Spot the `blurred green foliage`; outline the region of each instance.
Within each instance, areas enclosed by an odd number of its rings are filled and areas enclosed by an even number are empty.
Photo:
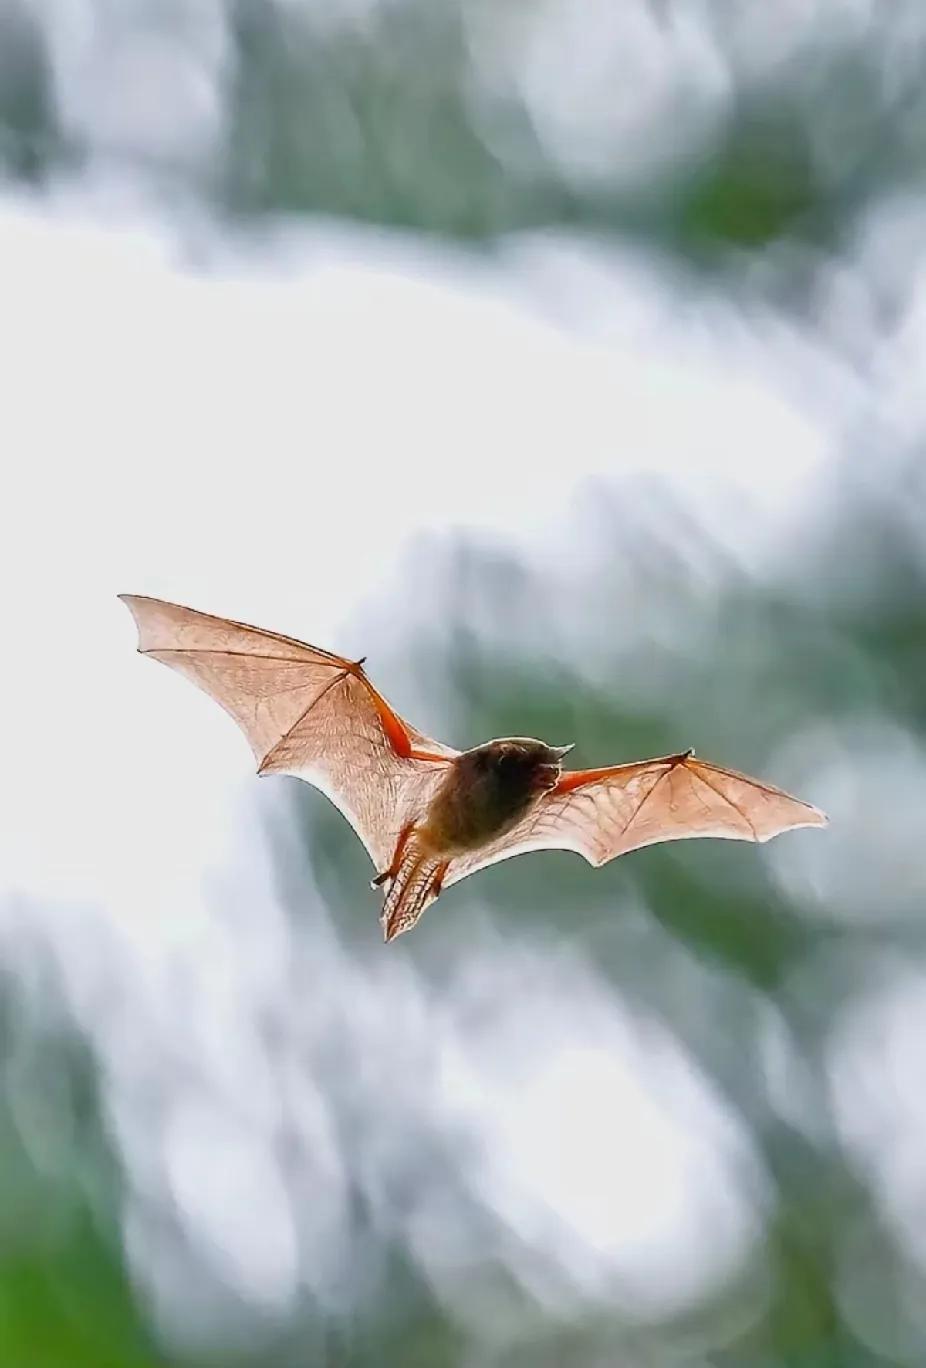
[[[0,169],[19,179],[31,182],[46,177],[60,167],[65,141],[56,122],[47,54],[38,28],[24,7],[7,5],[0,8]]]
[[[0,983],[0,1015],[3,1043],[0,1049],[0,1362],[7,1368],[151,1368],[169,1362],[154,1345],[143,1311],[136,1304],[124,1265],[119,1223],[120,1172],[107,1138],[100,1107],[98,1065],[64,1010],[51,963],[44,960],[31,987],[9,975]]]
[[[517,83],[503,84],[490,101],[479,93],[480,59],[472,37],[508,23],[475,0],[448,0],[438,5],[412,0],[366,6],[338,21],[319,7],[268,0],[224,0],[230,43],[224,89],[226,133],[214,159],[193,169],[155,157],[146,168],[161,184],[172,176],[237,220],[272,213],[315,213],[481,241],[517,229],[556,226],[643,235],[694,257],[786,239],[836,245],[854,214],[880,196],[919,181],[926,163],[923,133],[926,57],[915,42],[904,43],[904,14],[882,17],[903,60],[892,60],[861,26],[846,34],[834,19],[830,41],[801,44],[768,77],[741,62],[728,31],[736,27],[727,0],[704,6],[703,25],[728,70],[733,95],[696,152],[686,157],[654,160],[653,174],[584,179],[549,153]],[[39,16],[18,0],[0,5],[0,164],[11,176],[41,179],[111,152],[69,124],[55,95],[50,56]],[[653,3],[654,22],[664,22],[668,55],[673,21],[684,18],[682,5]],[[144,173],[145,153],[122,150],[117,157]]]

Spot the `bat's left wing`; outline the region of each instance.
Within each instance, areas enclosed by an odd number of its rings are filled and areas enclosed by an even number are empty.
[[[379,871],[388,868],[403,826],[426,806],[456,751],[429,738],[398,716],[367,678],[360,662],[353,662],[292,638],[152,598],[124,594],[121,598],[135,618],[139,631],[139,650],[178,671],[213,698],[234,718],[252,747],[260,773],[286,773],[302,778],[322,790],[354,827]]]
[[[761,781],[700,760],[692,752],[600,769],[564,773],[557,786],[536,805],[511,832],[480,851],[453,862],[443,883],[447,886],[485,866],[516,855],[542,849],[569,849],[581,855],[595,867],[620,855],[654,843],[687,838],[708,837],[764,842],[787,830],[807,826],[826,826],[826,816],[817,808]]]

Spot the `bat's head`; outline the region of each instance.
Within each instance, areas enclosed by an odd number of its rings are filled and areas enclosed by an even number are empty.
[[[571,745],[556,747],[534,738],[508,737],[488,742],[465,753],[461,760],[465,761],[477,784],[481,781],[513,793],[536,794],[553,789],[561,776],[563,757],[572,749]]]

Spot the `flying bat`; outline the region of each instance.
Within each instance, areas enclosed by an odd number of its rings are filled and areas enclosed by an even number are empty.
[[[793,828],[827,825],[823,812],[771,785],[696,758],[692,750],[648,760],[577,771],[563,770],[564,755],[573,748],[522,737],[497,738],[462,752],[429,738],[399,716],[369,680],[362,660],[352,661],[289,637],[148,597],[121,594],[139,629],[138,650],[180,672],[221,705],[242,729],[258,761],[258,774],[291,774],[323,791],[354,828],[378,870],[372,884],[385,889],[381,920],[387,942],[412,928],[441,891],[483,868],[518,854],[549,848],[575,851],[595,867],[642,846],[675,839],[712,837],[762,842]]]

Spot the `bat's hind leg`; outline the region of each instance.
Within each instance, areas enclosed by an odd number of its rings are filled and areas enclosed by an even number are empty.
[[[414,823],[408,823],[400,832],[390,865],[386,870],[378,873],[371,881],[371,888],[375,889],[381,886],[389,880],[394,880],[398,872],[407,843],[414,829]]]

